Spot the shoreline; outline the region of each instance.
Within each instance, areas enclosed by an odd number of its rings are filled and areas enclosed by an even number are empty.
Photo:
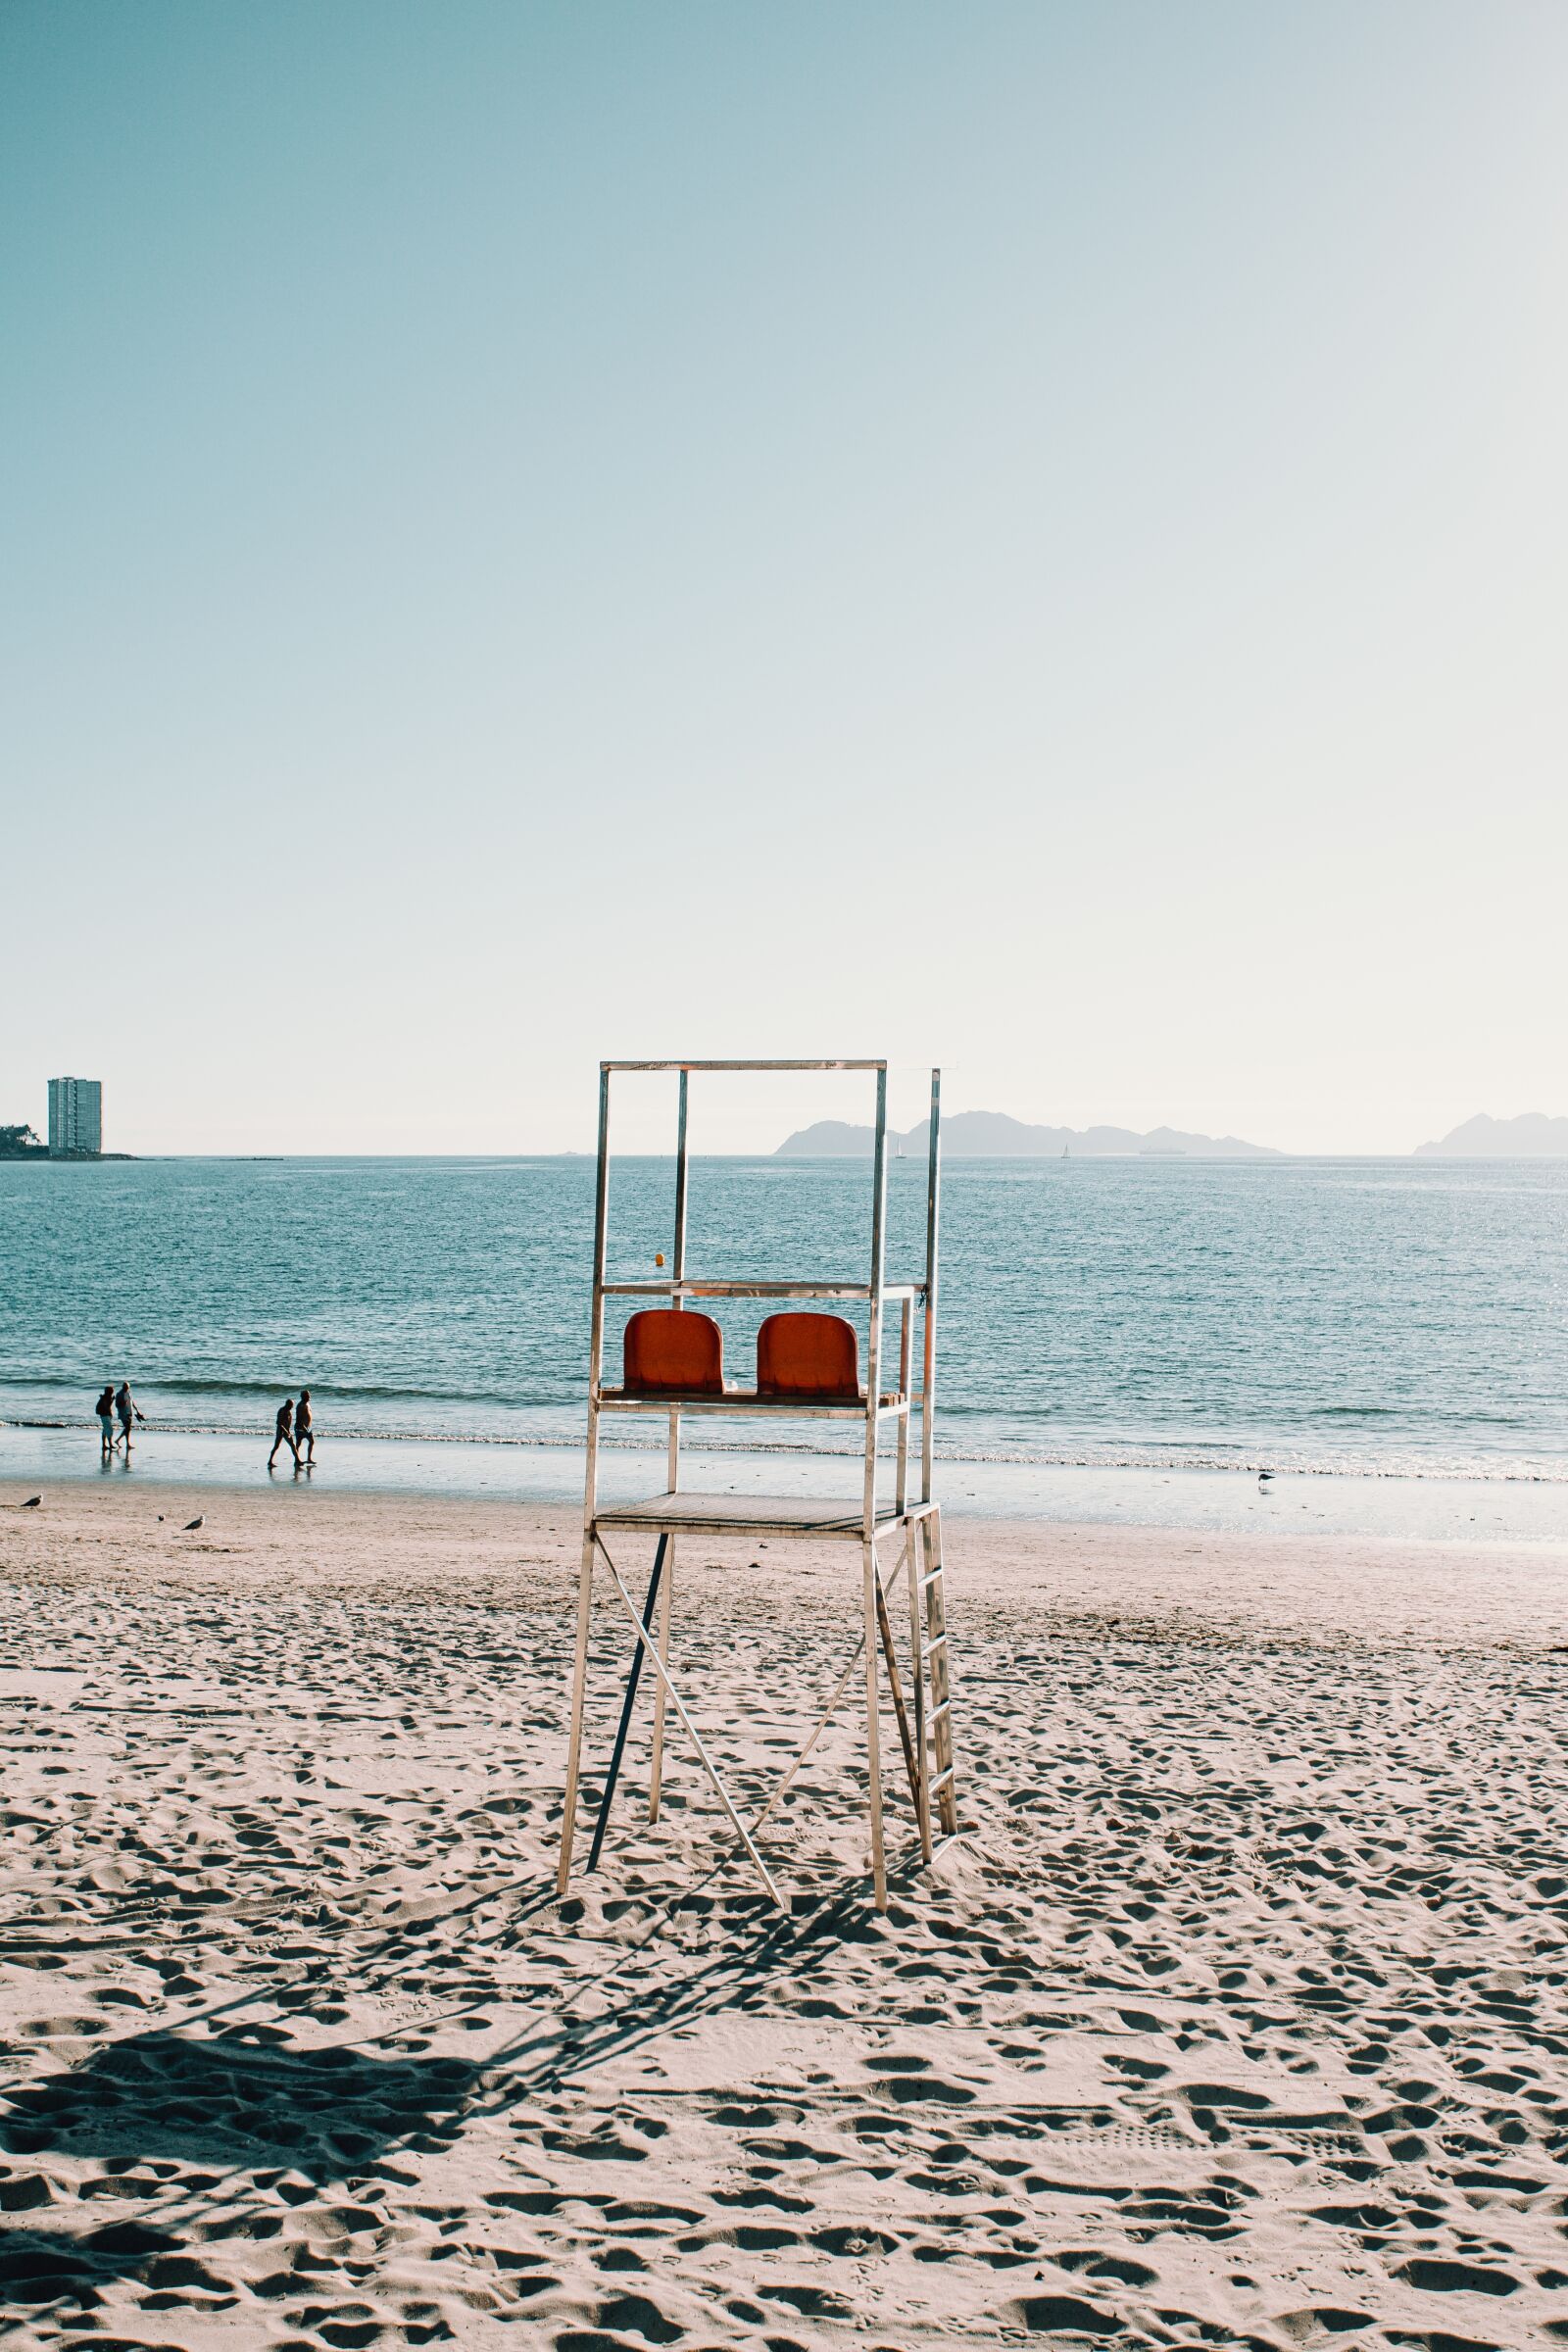
[[[1274,1523],[1244,1529],[1026,1520],[943,1511],[949,1584],[959,1604],[1025,1613],[1034,1625],[1148,1637],[1322,1644],[1371,1641],[1420,1648],[1503,1649],[1568,1660],[1568,1547],[1325,1533]],[[556,1500],[407,1491],[374,1493],[285,1479],[233,1485],[142,1478],[62,1483],[28,1510],[29,1483],[0,1475],[0,1580],[18,1556],[47,1559],[74,1583],[91,1583],[106,1559],[139,1583],[174,1579],[177,1589],[236,1575],[316,1592],[372,1592],[386,1586],[464,1605],[508,1606],[542,1575],[549,1608],[569,1615],[575,1596],[581,1539],[581,1494]],[[765,1568],[755,1541],[707,1537],[686,1543],[682,1579],[749,1581]],[[791,1544],[783,1556],[804,1566],[789,1605],[816,1612],[830,1591],[849,1591],[847,1547]]]
[[[1444,1544],[1507,1544],[1568,1550],[1568,1480],[1411,1477],[1280,1469],[1265,1483],[1251,1469],[1208,1469],[1008,1461],[938,1456],[936,1495],[956,1518],[1240,1532],[1289,1528],[1295,1533]],[[580,1507],[584,1462],[581,1445],[339,1436],[318,1427],[316,1466],[297,1475],[318,1490],[482,1498]],[[195,1488],[267,1486],[270,1435],[174,1431],[161,1425],[139,1431],[128,1467],[122,1455],[103,1464],[95,1429],[25,1424],[0,1421],[0,1481],[68,1485],[155,1480]],[[794,1494],[846,1492],[858,1477],[858,1455],[794,1450],[709,1449],[686,1445],[684,1482],[709,1491]],[[620,1445],[601,1450],[602,1492],[618,1500],[662,1488],[662,1447]],[[273,1484],[297,1476],[286,1455],[271,1476]]]
[[[1295,1439],[1279,1439],[1273,1446],[1251,1439],[1204,1444],[1173,1439],[1163,1451],[1156,1441],[1097,1442],[1086,1437],[1075,1450],[1004,1450],[998,1447],[939,1448],[936,1459],[957,1472],[971,1465],[1025,1469],[1247,1474],[1283,1472],[1298,1478],[1412,1482],[1438,1480],[1474,1485],[1568,1486],[1568,1456],[1555,1467],[1528,1467],[1505,1455],[1499,1467],[1456,1466],[1437,1455],[1429,1466],[1372,1465],[1348,1456],[1336,1461],[1299,1459]],[[573,1433],[379,1426],[334,1421],[329,1424],[333,1444],[460,1446],[480,1449],[581,1450]],[[858,1444],[832,1445],[775,1437],[749,1442],[709,1437],[700,1448],[706,1452],[808,1457],[826,1461],[862,1459]],[[156,1435],[253,1443],[270,1439],[273,1421],[179,1420],[155,1407],[146,1418]],[[96,1418],[90,1414],[36,1410],[0,1413],[0,1430],[96,1434]],[[601,1452],[663,1453],[666,1442],[662,1425],[658,1434],[641,1440],[618,1430],[600,1439]],[[329,1411],[334,1400],[328,1393],[313,1392]],[[663,1421],[657,1407],[650,1407],[649,1418]]]

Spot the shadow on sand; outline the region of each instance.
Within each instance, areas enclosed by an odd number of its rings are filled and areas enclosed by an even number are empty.
[[[0,2241],[0,2316],[64,2301],[90,2311],[101,2299],[100,2288],[119,2278],[150,2278],[156,2266],[187,2262],[178,2237],[134,2221],[116,2223],[87,2233],[8,2229]]]
[[[318,2186],[362,2169],[391,2143],[442,2147],[458,2134],[476,2081],[473,2070],[454,2058],[382,2058],[343,2046],[307,2050],[255,2040],[241,2032],[199,2039],[165,2031],[115,2041],[80,2066],[11,2088],[0,2123],[0,2143],[15,2155],[67,2147],[75,2156],[212,2163],[227,2170],[291,2169]]]
[[[474,2086],[473,2070],[454,2060],[378,2059],[349,2048],[301,2051],[228,2035],[199,2040],[157,2031],[114,2043],[83,2065],[11,2088],[0,2121],[0,2144],[13,2159],[54,2151],[108,2161],[120,2177],[143,2166],[172,2174],[193,2163],[211,2163],[230,2200],[281,2176],[294,2181],[297,2199],[311,2199],[326,2184],[367,2168],[389,2145],[443,2148],[458,2135]],[[130,2218],[92,2230],[8,2226],[0,2243],[0,2311],[31,2311],[56,2303],[92,2311],[112,2280],[130,2278],[177,2302],[191,2286],[233,2298],[221,2278],[210,2275],[189,2242],[190,2196],[220,2183],[186,2179],[164,2186],[181,2208],[177,2217],[155,2204],[155,2226]],[[138,2181],[137,2193],[159,2195],[153,2181]]]
[[[151,2197],[148,2221],[125,2219],[92,2230],[10,2224],[0,2246],[0,2309],[33,2314],[54,2303],[91,2311],[113,2279],[134,2278],[154,2290],[198,2287],[210,2295],[232,2294],[199,2260],[190,2226],[213,2192],[231,2211],[274,2187],[287,2203],[311,2202],[330,2184],[371,2176],[397,2150],[441,2151],[476,2118],[502,2116],[525,2098],[580,2090],[602,2064],[696,2019],[746,2003],[781,1972],[798,1980],[811,1965],[811,1946],[875,1933],[863,1904],[842,1900],[801,1906],[806,1916],[727,1919],[722,1936],[686,1975],[646,1985],[584,2019],[543,2019],[478,2065],[445,2057],[383,2056],[351,2044],[300,2050],[276,2030],[244,2025],[217,2034],[156,2031],[115,2041],[79,2065],[13,2085],[0,2098],[0,2149],[11,2160],[54,2153],[100,2162],[115,2180],[149,2167],[132,2193]],[[6,2205],[31,2207],[39,2176],[0,2165]],[[576,2145],[569,2132],[545,2132],[544,2144]],[[211,2165],[215,2178],[190,2177],[191,2165]]]

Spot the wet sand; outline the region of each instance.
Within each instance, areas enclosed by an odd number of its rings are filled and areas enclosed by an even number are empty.
[[[442,1499],[153,1487],[0,1489],[0,1707],[6,1835],[0,1885],[0,2298],[25,2341],[85,2347],[547,2343],[561,2350],[1022,2342],[1125,2346],[1543,2346],[1568,2340],[1568,1567],[1562,1552],[949,1522],[961,1838],[918,1873],[891,1713],[883,1740],[896,1870],[889,1917],[867,1905],[861,1741],[848,1704],[764,1840],[795,1897],[784,1921],[746,1877],[689,1745],[673,1726],[662,1822],[642,1821],[652,1696],[645,1687],[605,1866],[554,1898],[577,1530],[568,1511]],[[858,1577],[848,1554],[709,1545],[677,1568],[676,1670],[732,1786],[760,1802],[854,1648]],[[596,1692],[588,1794],[608,1748],[628,1644],[607,1588],[595,1624]]]

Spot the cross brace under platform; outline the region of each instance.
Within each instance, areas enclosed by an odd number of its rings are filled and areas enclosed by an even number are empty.
[[[600,1512],[586,1533],[581,1570],[566,1790],[558,1880],[561,1894],[568,1887],[583,1756],[583,1728],[594,1576],[601,1561],[632,1629],[634,1642],[614,1746],[606,1777],[589,1855],[590,1871],[598,1865],[645,1662],[657,1683],[648,1818],[659,1819],[666,1708],[673,1708],[731,1826],[740,1849],[780,1910],[789,1906],[757,1841],[842,1703],[857,1667],[863,1659],[869,1825],[874,1897],[879,1910],[888,1908],[881,1762],[881,1680],[885,1670],[924,1861],[933,1858],[933,1812],[945,1838],[957,1828],[940,1509],[929,1503],[882,1516],[869,1543],[860,1524],[832,1505],[788,1499],[674,1494]],[[780,1535],[859,1540],[862,1551],[862,1618],[858,1639],[804,1743],[761,1807],[748,1820],[730,1794],[670,1670],[670,1605],[679,1531],[756,1535],[768,1527]],[[647,1596],[640,1612],[606,1540],[608,1533],[656,1529],[660,1539]],[[906,1579],[909,1617],[907,1698],[888,1602]],[[897,1551],[892,1573],[884,1578],[883,1558]]]

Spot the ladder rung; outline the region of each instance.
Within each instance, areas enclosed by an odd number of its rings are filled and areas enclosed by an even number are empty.
[[[918,1589],[922,1591],[941,1581],[943,1573],[941,1565],[918,1580]]]
[[[936,1635],[929,1642],[922,1644],[921,1652],[922,1662],[929,1659],[937,1649],[947,1645],[949,1638],[944,1631]]]
[[[928,1794],[932,1793],[954,1779],[956,1769],[951,1765],[928,1784]]]
[[[927,1717],[928,1722],[934,1722],[939,1718],[951,1711],[952,1703],[951,1698],[945,1698],[928,1710]]]

